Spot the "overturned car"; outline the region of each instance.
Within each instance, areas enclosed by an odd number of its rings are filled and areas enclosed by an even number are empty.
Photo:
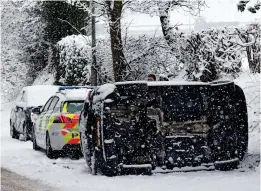
[[[127,173],[135,173],[150,174],[156,169],[161,169],[167,171],[176,168],[182,168],[186,166],[195,167],[203,166],[208,168],[211,167],[220,170],[231,170],[236,168],[244,156],[247,151],[248,141],[248,123],[246,103],[244,94],[241,88],[232,82],[215,82],[211,83],[189,82],[178,83],[169,81],[167,82],[157,82],[136,81],[132,82],[120,82],[113,84],[106,84],[99,87],[90,94],[85,102],[80,118],[81,144],[84,157],[93,174],[98,172],[110,176]]]

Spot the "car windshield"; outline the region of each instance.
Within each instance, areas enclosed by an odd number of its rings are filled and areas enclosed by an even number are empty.
[[[84,101],[68,101],[64,103],[63,106],[63,112],[72,113],[80,113],[83,107],[84,103]]]

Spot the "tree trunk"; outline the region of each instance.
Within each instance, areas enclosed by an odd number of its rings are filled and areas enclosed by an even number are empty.
[[[125,61],[125,57],[124,57],[122,40],[121,31],[121,16],[123,5],[122,0],[118,1],[113,1],[115,2],[110,1],[106,1],[107,6],[108,10],[109,19],[110,36],[111,40],[111,47],[113,63],[114,77],[115,82],[124,80],[126,75],[127,65]],[[114,4],[113,6],[112,8],[112,4]]]
[[[253,73],[260,73],[260,64],[261,60],[260,56],[258,52],[259,51],[255,44],[254,45],[247,47],[246,48],[247,55],[249,66],[250,72]]]
[[[91,25],[92,31],[91,29],[92,33],[91,31],[92,37],[92,57],[91,74],[90,81],[91,85],[96,86],[98,85],[98,66],[96,60],[96,35],[95,20],[94,11],[93,0],[91,0],[91,8],[92,12],[91,19]]]
[[[174,50],[174,44],[175,40],[173,35],[172,34],[172,27],[170,25],[169,15],[170,5],[172,5],[168,2],[166,2],[165,6],[163,6],[159,8],[160,16],[159,15],[163,34],[165,39],[167,43],[170,47],[173,52]]]

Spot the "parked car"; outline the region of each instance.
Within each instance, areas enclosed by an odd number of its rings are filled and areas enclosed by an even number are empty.
[[[80,144],[79,126],[78,124],[79,116],[83,106],[84,101],[86,97],[87,93],[92,87],[78,87],[80,86],[72,87],[60,87],[57,93],[50,97],[50,98],[45,104],[42,108],[35,108],[31,111],[38,116],[36,121],[33,125],[32,133],[33,145],[33,149],[37,150],[41,148],[46,150],[46,154],[48,158],[58,158],[60,155],[67,154],[75,158],[81,157]]]
[[[90,94],[89,100],[85,102],[84,110],[82,112],[80,122],[82,150],[88,166],[94,175],[99,171],[106,175],[111,176],[128,172],[151,174],[156,167],[160,167],[164,170],[171,170],[175,168],[202,166],[206,168],[214,168],[220,170],[230,170],[235,169],[244,156],[247,151],[248,139],[248,120],[246,103],[244,94],[241,88],[232,82],[216,82],[212,83],[160,81],[161,82],[135,82],[118,82],[114,84],[106,84],[99,87]]]
[[[58,86],[48,85],[36,85],[32,86],[28,86],[23,88],[20,92],[17,98],[11,111],[10,120],[10,134],[12,138],[19,138],[20,133],[24,136],[24,140],[31,138],[32,126],[31,116],[31,112],[32,108],[36,107],[40,107],[58,90]]]

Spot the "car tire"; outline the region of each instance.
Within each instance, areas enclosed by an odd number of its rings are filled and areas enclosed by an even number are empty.
[[[57,159],[58,158],[58,154],[54,151],[53,150],[51,146],[50,137],[47,131],[46,136],[46,154],[48,158],[53,159]]]
[[[212,153],[214,164],[216,170],[225,171],[229,171],[233,170],[237,168],[239,164],[239,158],[237,148],[237,141],[237,136],[235,132],[235,130],[230,130],[230,132],[228,132],[222,131],[218,133],[215,135],[216,139],[216,143],[218,143],[212,151]],[[223,132],[223,136],[222,137],[222,132]],[[219,140],[217,139],[220,138]]]
[[[32,131],[32,136],[33,148],[34,150],[38,150],[41,148],[39,147],[38,146],[36,140],[35,130],[33,129],[35,128],[34,125]]]
[[[217,163],[217,160],[214,164],[216,170],[223,171],[229,171],[233,170],[237,168],[239,164],[239,160],[237,157],[236,159],[228,161],[218,161]]]
[[[97,161],[98,163],[97,156],[97,151],[96,153],[95,148],[93,148],[93,151],[88,150],[88,151],[85,152],[85,154],[82,154],[85,156],[85,160],[88,167],[92,175],[97,175],[98,171],[98,166]]]
[[[89,165],[89,167],[91,171],[92,175],[97,175],[98,171],[97,155],[96,157],[97,153],[94,151],[92,154],[90,161],[91,161]]]
[[[11,122],[10,125],[10,136],[14,139],[18,139],[19,137],[19,135],[16,130],[13,124]]]
[[[24,123],[23,127],[23,131],[24,141],[28,141],[29,137],[28,133],[28,129],[25,123]]]

